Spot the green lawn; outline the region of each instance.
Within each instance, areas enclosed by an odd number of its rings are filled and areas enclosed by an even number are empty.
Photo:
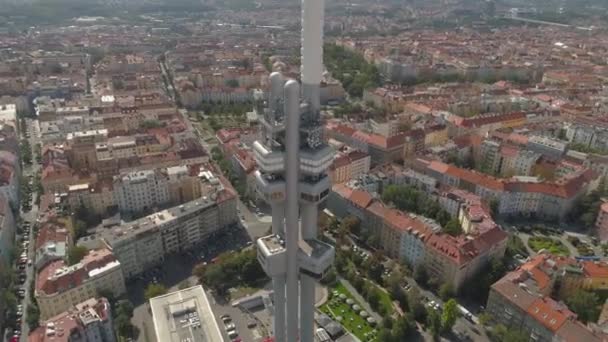
[[[339,316],[343,318],[339,323],[347,330],[353,334],[363,342],[370,341],[374,341],[376,338],[377,332],[374,327],[367,323],[366,319],[362,318],[358,313],[352,310],[351,306],[346,304],[345,300],[341,300],[338,295],[344,294],[347,299],[351,299],[358,305],[362,307],[358,301],[354,299],[350,292],[340,283],[334,287],[329,289],[330,299],[327,303],[320,307],[320,310],[334,319]]]
[[[558,240],[553,239],[548,237],[544,237],[534,236],[529,239],[528,243],[530,248],[536,252],[542,249],[544,249],[555,255],[569,256],[569,251],[567,247],[563,243]]]

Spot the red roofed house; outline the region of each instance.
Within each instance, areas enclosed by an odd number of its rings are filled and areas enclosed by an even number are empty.
[[[403,159],[405,140],[406,135],[402,133],[388,138],[378,134],[372,134],[368,135],[368,140],[369,153],[371,157],[371,163],[374,165],[379,165]]]
[[[338,154],[330,168],[330,178],[333,184],[342,183],[359,177],[368,173],[370,169],[371,159],[368,154],[355,150],[348,153],[340,153]]]
[[[429,274],[439,279],[452,284],[457,291],[463,286],[466,281],[476,275],[482,268],[496,258],[502,258],[506,249],[508,235],[497,226],[488,230],[476,233],[467,236],[463,235],[456,237],[441,233],[431,235],[426,242],[426,258],[425,263]]]
[[[236,176],[240,180],[240,184],[245,185],[245,190],[247,194],[253,198],[255,198],[256,190],[255,172],[257,169],[257,165],[252,150],[240,147],[238,146],[230,159],[232,168]]]
[[[569,295],[569,291],[563,292],[564,285],[569,289],[571,285],[571,274],[577,274],[583,277],[587,278],[587,271],[580,271],[588,265],[590,274],[598,273],[604,276],[608,274],[608,267],[603,264],[597,270],[585,262],[579,263],[573,258],[556,257],[549,254],[540,254],[516,270],[509,273],[492,285],[485,312],[492,316],[493,320],[502,324],[511,329],[519,330],[524,333],[529,340],[545,342],[555,341],[566,342],[574,341],[597,342],[606,341],[606,335],[600,331],[594,331],[577,320],[577,316],[565,304],[550,297],[555,291],[556,284],[560,284],[559,297],[562,299]]]
[[[79,262],[69,267],[63,259],[51,262],[39,271],[36,281],[35,295],[40,309],[41,319],[48,319],[67,310],[72,306],[89,298],[97,296],[101,290],[111,291],[117,297],[125,293],[126,289],[121,264],[109,249],[100,249],[91,251]]]
[[[423,265],[432,275],[451,283],[458,289],[462,283],[476,274],[483,266],[488,264],[494,257],[502,257],[506,248],[507,236],[487,215],[487,209],[480,204],[475,208],[472,203],[465,203],[462,208],[468,209],[469,233],[456,238],[439,232],[442,228],[433,220],[387,207],[379,200],[373,198],[371,194],[364,190],[351,188],[345,184],[338,184],[333,186],[327,208],[338,217],[355,216],[362,222],[361,227],[371,236],[377,238],[378,244],[388,255],[406,262],[413,267]]]
[[[450,186],[469,191],[487,200],[499,200],[498,212],[502,215],[536,215],[540,217],[563,217],[569,212],[577,198],[596,186],[598,181],[596,174],[592,171],[587,169],[569,175],[556,181],[546,181],[540,182],[532,180],[508,179],[501,179],[471,170],[460,168],[437,161],[432,161],[419,158],[412,165],[414,169],[436,179],[440,184]]]
[[[449,134],[451,137],[471,133],[476,133],[480,135],[484,135],[491,131],[497,130],[501,128],[510,128],[523,126],[526,122],[526,115],[522,112],[514,112],[512,113],[497,114],[495,113],[482,114],[472,117],[465,118],[455,115],[451,115],[448,119],[449,124],[448,127]]]
[[[55,212],[50,212],[45,215],[40,217],[39,227],[35,243],[35,268],[39,270],[50,262],[58,260],[65,259],[68,250],[72,244],[70,233],[73,223],[71,216],[60,217]]]
[[[92,297],[77,304],[65,311],[45,321],[41,322],[40,326],[29,334],[28,338],[28,342],[70,342],[74,341],[87,342],[116,342],[116,337],[113,328],[110,302],[105,298],[96,299]]]

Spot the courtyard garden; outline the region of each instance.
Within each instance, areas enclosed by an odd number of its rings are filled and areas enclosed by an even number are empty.
[[[541,236],[534,236],[529,238],[528,245],[533,251],[538,252],[541,250],[545,250],[555,255],[565,256],[569,256],[569,251],[567,247],[560,241],[549,237]]]
[[[339,282],[335,286],[329,289],[330,298],[328,302],[321,306],[320,310],[339,323],[348,331],[354,335],[360,340],[364,342],[369,341],[375,341],[377,336],[377,330],[375,327],[377,323],[362,307],[358,301],[354,299],[350,292]]]

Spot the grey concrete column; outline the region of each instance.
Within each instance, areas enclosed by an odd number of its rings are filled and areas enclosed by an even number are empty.
[[[299,107],[300,103],[299,98],[299,84],[293,80],[289,80],[285,86],[286,139],[285,171],[286,169],[286,210],[285,237],[287,261],[286,287],[287,327],[287,342],[298,342],[299,324],[298,309],[299,305],[298,276],[299,270],[297,260],[299,233],[299,169],[300,165],[299,158]]]

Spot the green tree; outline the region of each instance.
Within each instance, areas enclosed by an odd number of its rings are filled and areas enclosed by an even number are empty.
[[[428,274],[426,270],[423,266],[417,266],[414,271],[414,278],[416,282],[422,286],[427,286],[428,284],[429,278]]]
[[[163,127],[164,125],[161,121],[157,120],[145,120],[140,123],[140,127],[144,129],[150,129]]]
[[[380,301],[380,296],[378,292],[379,290],[372,287],[368,292],[366,299],[372,308],[373,309],[377,311],[379,307]]]
[[[145,296],[146,301],[148,301],[152,298],[163,295],[167,293],[167,290],[165,286],[160,284],[149,284],[146,289],[144,293],[144,298]]]
[[[579,319],[584,323],[589,322],[595,322],[599,316],[600,310],[600,301],[598,296],[594,293],[582,289],[578,289],[573,295],[566,297],[566,302],[569,308],[577,314]]]
[[[116,311],[116,315],[119,316],[124,316],[129,317],[129,318],[133,316],[134,308],[133,304],[128,300],[122,300],[117,303]]]
[[[392,336],[395,341],[406,341],[408,336],[413,333],[416,329],[415,323],[406,315],[399,318],[393,326],[392,331]]]
[[[20,143],[20,149],[21,159],[24,165],[31,165],[32,161],[32,149],[30,144],[28,140],[26,139],[22,139]]]
[[[448,234],[452,236],[458,236],[462,234],[463,232],[462,228],[458,220],[454,218],[455,219],[450,219],[443,229],[443,232]]]
[[[455,296],[455,291],[453,285],[449,282],[447,282],[442,284],[439,290],[439,295],[442,300],[446,301]]]
[[[73,265],[79,262],[87,255],[88,251],[86,247],[82,246],[74,246],[69,249],[68,254],[68,261],[69,265]]]
[[[235,79],[231,79],[226,81],[226,86],[233,88],[238,88],[239,86],[239,82]]]
[[[441,319],[441,326],[443,331],[446,332],[450,331],[458,318],[459,314],[457,302],[452,298],[445,303],[442,314]]]
[[[499,213],[499,203],[498,199],[492,198],[489,202],[490,209],[491,213],[491,215],[494,219]]]
[[[529,336],[520,330],[511,329],[501,324],[497,324],[492,330],[492,334],[495,340],[499,342],[527,342],[530,340]]]
[[[30,330],[33,330],[37,328],[39,324],[40,312],[37,306],[32,304],[29,304],[26,309],[26,321]]]
[[[427,311],[422,302],[420,294],[416,287],[412,287],[407,295],[408,301],[410,305],[410,309],[414,319],[419,322],[425,322],[427,317]]]
[[[429,329],[433,335],[434,338],[436,338],[441,334],[442,330],[442,317],[436,310],[432,308],[428,308],[427,311],[427,318],[426,316],[427,325]]]

